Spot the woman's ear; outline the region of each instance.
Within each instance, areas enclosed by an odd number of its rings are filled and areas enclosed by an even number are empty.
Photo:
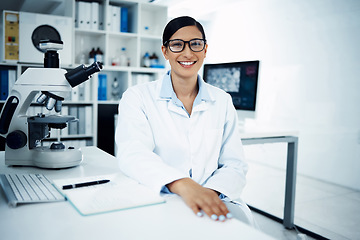
[[[205,45],[204,54],[204,58],[206,58],[206,56],[208,44]]]
[[[167,46],[166,48],[163,44],[161,48],[164,58],[167,60],[168,60],[167,51]]]

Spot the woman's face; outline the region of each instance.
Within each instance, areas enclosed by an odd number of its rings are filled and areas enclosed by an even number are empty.
[[[207,48],[207,44],[202,52],[193,52],[189,47],[187,42],[183,51],[176,53],[172,52],[168,47],[162,46],[162,51],[164,56],[167,61],[168,59],[171,66],[171,70],[172,78],[182,78],[182,79],[186,78],[197,77],[197,74],[203,63],[204,59],[206,56]],[[186,41],[194,39],[201,39],[203,38],[201,33],[196,26],[188,26],[181,28],[177,31],[171,36],[170,40],[176,39],[180,39]]]

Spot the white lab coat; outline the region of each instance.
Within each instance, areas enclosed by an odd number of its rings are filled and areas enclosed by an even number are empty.
[[[127,175],[148,186],[156,191],[160,191],[167,184],[181,178],[190,177],[203,186],[216,190],[231,199],[239,199],[245,184],[245,177],[247,170],[247,164],[244,160],[243,149],[237,124],[237,115],[231,99],[230,95],[219,89],[206,83],[199,76],[198,80],[200,88],[199,92],[205,92],[204,98],[194,105],[190,117],[185,109],[179,106],[179,100],[174,96],[163,96],[162,91],[163,85],[171,86],[170,74],[166,74],[164,78],[156,81],[128,88],[121,99],[119,106],[119,114],[115,137],[117,148],[117,156],[121,170]]]

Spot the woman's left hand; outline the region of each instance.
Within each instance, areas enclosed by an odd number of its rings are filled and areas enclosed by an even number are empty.
[[[193,211],[198,216],[202,214],[201,211],[202,211],[214,220],[218,220],[223,221],[228,217],[229,219],[229,211],[224,203],[220,199],[217,192],[211,189],[202,186],[189,178],[184,178],[175,181],[167,185],[168,189],[172,192],[177,194],[182,197],[185,202]]]

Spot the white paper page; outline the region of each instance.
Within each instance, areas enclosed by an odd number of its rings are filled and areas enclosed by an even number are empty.
[[[117,174],[115,175],[111,175],[87,177],[82,178],[54,180],[55,185],[67,198],[78,211],[83,215],[88,215],[119,210],[156,204],[166,202],[159,194],[154,192],[148,188],[129,178],[121,174]],[[101,180],[109,178],[110,182],[86,187],[75,188],[66,190],[62,190],[62,186],[72,184],[94,181]]]

